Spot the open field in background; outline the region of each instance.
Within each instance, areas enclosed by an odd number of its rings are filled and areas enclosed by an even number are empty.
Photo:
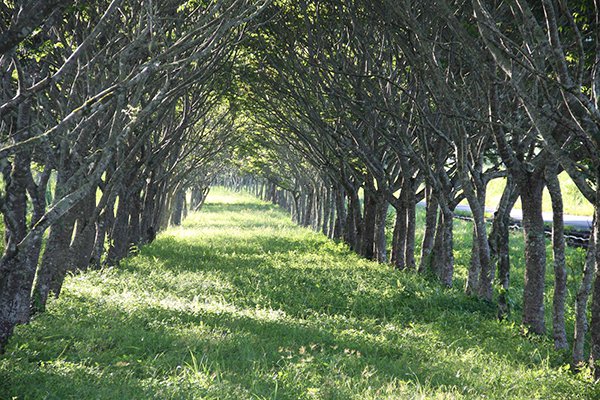
[[[527,337],[520,334],[519,323],[523,268],[521,235],[512,237],[513,287],[509,293],[514,306],[510,320],[497,322],[495,307],[463,295],[462,288],[470,251],[471,225],[456,221],[455,246],[457,277],[455,288],[447,290],[421,276],[364,260],[321,235],[293,225],[289,217],[275,207],[247,196],[214,189],[203,211],[190,216],[182,227],[169,229],[118,268],[91,271],[68,278],[61,299],[50,302],[47,313],[18,328],[5,355],[0,357],[0,398],[95,399],[136,398],[185,399],[310,399],[495,398],[592,399],[600,396],[584,373],[577,375],[568,370],[569,355],[553,351],[550,337]],[[568,249],[570,308],[583,260],[583,251]],[[552,271],[548,273],[547,311],[550,317]],[[572,320],[568,319],[568,330],[572,334]]]
[[[559,175],[559,179],[563,196],[564,210],[564,214],[574,215],[593,216],[593,206],[588,200],[583,197],[576,186],[567,174],[564,172]],[[494,209],[499,202],[506,183],[506,178],[499,178],[493,180],[488,184],[486,200],[486,205]],[[550,196],[546,188],[544,189],[543,200],[543,211],[552,212]],[[518,199],[515,205],[515,209],[521,209],[520,199]],[[468,204],[464,200],[461,204]]]

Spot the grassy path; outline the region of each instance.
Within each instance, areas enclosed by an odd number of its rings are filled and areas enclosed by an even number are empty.
[[[0,358],[0,399],[22,398],[41,399],[143,399],[147,398],[288,399],[478,398],[600,398],[600,392],[588,382],[559,367],[569,358],[552,352],[550,339],[525,339],[514,324],[496,322],[494,308],[465,297],[460,289],[444,290],[422,278],[359,259],[345,248],[307,230],[294,226],[282,212],[247,196],[214,191],[202,213],[189,216],[182,228],[170,229],[119,268],[84,273],[68,279],[62,299],[52,302],[47,313],[18,329],[6,354]]]

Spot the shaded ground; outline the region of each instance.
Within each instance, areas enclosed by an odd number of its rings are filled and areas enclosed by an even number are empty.
[[[77,275],[68,279],[62,299],[52,302],[47,313],[17,331],[6,354],[0,360],[0,398],[157,398],[272,399],[490,398],[599,398],[600,393],[582,376],[576,376],[561,367],[568,358],[552,351],[550,338],[523,338],[514,322],[497,323],[493,306],[463,296],[461,288],[446,290],[412,273],[398,273],[387,267],[361,260],[345,248],[298,226],[273,207],[248,197],[215,191],[203,212],[191,216],[182,228],[169,230],[120,267]]]

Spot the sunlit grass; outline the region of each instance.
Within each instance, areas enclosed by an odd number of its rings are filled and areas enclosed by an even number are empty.
[[[577,188],[575,184],[565,172],[559,174],[559,180],[563,197],[564,209],[565,214],[572,215],[593,216],[593,206],[581,193]],[[505,178],[493,179],[488,185],[486,196],[486,206],[494,208],[500,201],[506,182]],[[548,191],[545,187],[543,194],[543,212],[551,212],[552,208],[550,196]],[[522,209],[519,198],[515,204],[515,209]],[[467,204],[465,200],[462,204]]]
[[[51,302],[48,311],[26,326],[19,327],[0,363],[0,398],[96,399],[137,398],[178,399],[309,399],[496,398],[591,399],[600,394],[583,375],[575,375],[562,368],[569,358],[553,351],[550,337],[528,338],[520,334],[517,309],[513,318],[500,324],[495,318],[495,307],[465,296],[461,286],[470,244],[470,227],[457,223],[455,256],[458,264],[456,288],[448,290],[412,273],[397,273],[388,266],[362,260],[342,245],[295,225],[277,208],[245,195],[234,194],[214,189],[202,213],[192,214],[181,228],[172,228],[160,235],[155,242],[117,268],[89,272],[68,278],[62,298]],[[515,271],[515,285],[519,285],[522,270]]]

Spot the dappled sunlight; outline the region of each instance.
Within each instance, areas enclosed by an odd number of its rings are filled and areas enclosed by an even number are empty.
[[[509,322],[499,323],[495,318],[495,306],[465,296],[460,288],[446,289],[415,274],[394,272],[391,267],[362,260],[346,247],[309,230],[292,226],[287,216],[267,204],[262,212],[245,202],[246,196],[223,194],[231,202],[208,203],[201,213],[191,214],[182,227],[167,230],[135,256],[123,261],[120,266],[69,277],[62,298],[50,303],[48,312],[35,319],[30,325],[19,327],[5,358],[0,359],[0,379],[10,375],[10,387],[17,391],[22,382],[38,382],[41,387],[55,387],[63,393],[83,393],[92,398],[281,398],[285,399],[336,398],[473,398],[492,391],[502,398],[560,398],[562,393],[576,389],[583,399],[592,392],[591,386],[557,367],[562,365],[549,340],[532,341],[520,334],[519,327]]]

